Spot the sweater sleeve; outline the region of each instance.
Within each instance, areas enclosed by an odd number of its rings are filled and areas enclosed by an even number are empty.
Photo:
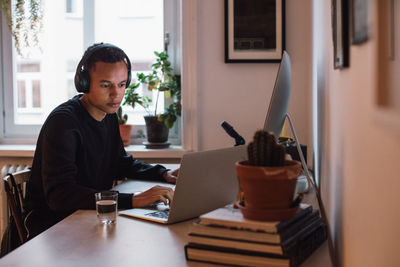
[[[42,138],[42,156],[41,163],[43,188],[47,204],[53,211],[73,211],[79,209],[95,209],[95,204],[94,194],[96,190],[79,184],[77,180],[78,170],[76,163],[78,150],[81,140],[79,131],[74,120],[69,116],[62,114],[58,114],[49,118],[46,123]]]
[[[149,180],[158,181],[165,181],[163,177],[163,173],[168,170],[164,166],[160,165],[152,165],[142,161],[133,158],[131,154],[127,153],[125,149],[118,130],[117,152],[118,156],[116,162],[117,173],[118,173],[117,177],[120,179],[126,178],[133,179]],[[116,126],[116,129],[118,129],[118,120],[116,114],[113,114],[113,122]]]
[[[131,209],[132,207],[132,200],[133,194],[131,193],[119,193],[118,196],[118,209]]]
[[[164,181],[163,174],[167,169],[160,165],[151,165],[146,163],[139,160],[133,159],[132,155],[128,154],[122,146],[121,154],[123,153],[119,159],[117,168],[119,173],[118,177],[123,178],[159,181]],[[119,208],[124,209],[128,209],[132,208],[132,200],[133,194],[119,193],[118,202]]]
[[[164,181],[163,174],[167,169],[161,165],[152,165],[139,160],[135,159],[122,148],[124,152],[121,152],[120,160],[118,161],[120,173],[119,176],[123,178],[138,179],[147,180],[160,181]]]

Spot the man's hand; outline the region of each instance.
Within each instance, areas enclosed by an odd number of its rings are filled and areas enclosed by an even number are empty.
[[[176,183],[177,178],[179,171],[179,169],[177,169],[173,170],[165,171],[163,174],[164,179],[169,183],[174,184]]]
[[[133,208],[137,208],[147,206],[157,201],[161,201],[166,205],[168,205],[172,200],[174,192],[172,188],[160,186],[154,186],[148,190],[141,193],[137,195],[134,195],[132,199],[132,204]]]

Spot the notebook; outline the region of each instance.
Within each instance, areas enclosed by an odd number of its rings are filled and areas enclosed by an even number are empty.
[[[235,168],[235,162],[247,159],[246,146],[242,145],[229,148],[188,153],[183,155],[177,182],[175,187],[173,200],[169,206],[162,203],[144,208],[138,208],[120,211],[119,215],[129,216],[166,224],[174,223],[197,217],[202,214],[234,202],[237,198],[238,190],[238,181]]]

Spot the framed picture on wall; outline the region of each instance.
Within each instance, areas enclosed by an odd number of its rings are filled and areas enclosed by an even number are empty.
[[[351,0],[351,23],[352,25],[351,30],[352,40],[352,44],[361,44],[367,41],[369,37],[368,16],[368,0]]]
[[[285,45],[285,16],[284,11],[285,9],[284,0],[225,0],[225,63],[252,62],[280,62]]]
[[[349,66],[349,4],[348,0],[332,0],[332,31],[333,37],[334,59],[334,69],[341,69]]]

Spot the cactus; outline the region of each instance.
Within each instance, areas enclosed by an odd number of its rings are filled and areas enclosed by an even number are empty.
[[[258,130],[255,134],[252,142],[248,146],[248,157],[250,165],[259,166],[283,166],[284,164],[286,151],[284,146],[277,144],[275,137],[272,133],[267,132],[263,130]]]
[[[117,110],[117,115],[119,124],[126,124],[126,123],[128,119],[128,115],[126,114],[123,115],[122,112],[122,107],[119,107],[118,112]]]

